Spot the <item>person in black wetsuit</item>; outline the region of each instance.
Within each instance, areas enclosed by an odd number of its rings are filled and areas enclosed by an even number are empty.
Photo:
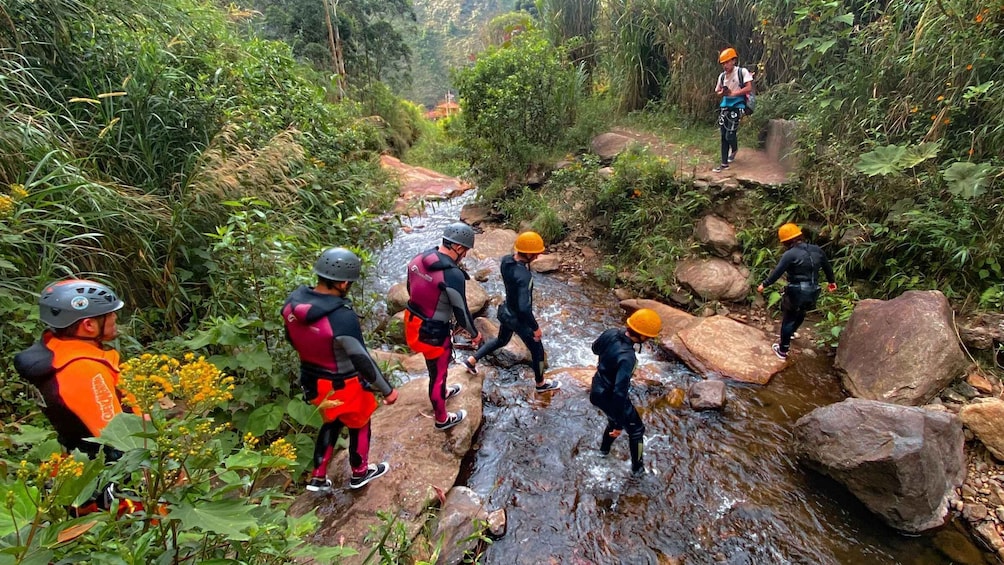
[[[662,320],[654,310],[640,309],[631,315],[626,322],[627,329],[617,328],[606,330],[592,343],[592,351],[599,356],[596,373],[593,377],[589,401],[602,410],[609,420],[601,438],[600,451],[603,456],[608,455],[614,441],[624,430],[628,432],[633,475],[644,473],[643,458],[643,440],[645,428],[640,416],[628,397],[631,379],[637,363],[635,346],[659,335],[662,327]]]
[[[806,313],[814,307],[820,293],[819,272],[822,268],[828,282],[827,290],[832,293],[837,288],[832,268],[826,256],[820,247],[806,242],[799,227],[792,223],[786,223],[779,228],[778,237],[785,250],[778,264],[765,280],[757,288],[757,292],[762,293],[765,287],[777,281],[784,274],[787,280],[781,305],[782,319],[779,342],[771,346],[778,358],[786,360],[788,356],[792,337],[804,320]]]
[[[324,251],[315,263],[314,270],[318,282],[315,287],[300,286],[289,295],[281,311],[287,338],[300,357],[300,382],[305,400],[318,408],[323,420],[315,445],[314,470],[306,487],[311,492],[331,492],[333,483],[327,477],[327,468],[343,426],[349,429],[349,462],[351,469],[349,488],[356,489],[387,473],[390,467],[386,461],[371,465],[368,460],[371,435],[371,417],[378,404],[372,390],[378,390],[387,405],[395,403],[399,393],[386,380],[366,349],[357,315],[347,297],[351,285],[360,278],[361,261],[352,251],[342,248],[331,248]]]
[[[533,313],[533,277],[528,265],[546,249],[542,237],[535,232],[529,231],[520,234],[515,241],[513,254],[505,256],[502,260],[500,270],[506,293],[506,301],[498,307],[498,316],[500,327],[498,337],[482,345],[473,355],[461,361],[471,374],[477,374],[476,364],[479,360],[501,348],[510,342],[514,333],[525,343],[531,354],[531,362],[534,373],[537,393],[560,389],[560,381],[544,379],[545,359],[545,352],[541,341],[542,333]]]

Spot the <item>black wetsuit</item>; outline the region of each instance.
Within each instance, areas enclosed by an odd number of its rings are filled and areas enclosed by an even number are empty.
[[[833,270],[821,247],[808,243],[800,242],[787,249],[774,269],[763,283],[764,288],[777,281],[784,274],[787,280],[781,305],[782,319],[779,347],[782,353],[788,353],[792,336],[804,320],[806,313],[814,307],[819,296],[820,290],[818,276],[821,268],[829,283],[835,282]]]
[[[615,438],[610,435],[614,430],[625,430],[629,436],[632,465],[632,471],[637,472],[643,469],[643,440],[645,428],[640,416],[628,397],[631,378],[637,363],[634,347],[635,343],[627,336],[625,329],[609,329],[601,334],[592,345],[592,351],[599,356],[597,371],[593,378],[590,395],[590,402],[602,410],[608,418],[608,424],[603,433],[600,449],[604,454],[608,453]]]
[[[482,345],[473,356],[478,361],[508,344],[514,333],[525,343],[531,354],[531,361],[536,384],[540,386],[543,382],[545,359],[544,349],[541,341],[534,339],[534,333],[540,328],[533,314],[533,278],[528,264],[517,260],[512,254],[502,258],[500,270],[506,293],[506,301],[499,307],[498,316],[500,327],[498,337]]]

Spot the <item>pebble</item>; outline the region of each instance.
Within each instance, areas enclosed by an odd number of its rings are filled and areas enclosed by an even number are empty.
[[[962,516],[971,522],[978,522],[987,518],[988,512],[987,507],[982,504],[965,504],[962,511]]]
[[[997,517],[999,521],[1004,522],[1004,506],[998,506],[995,512]]]

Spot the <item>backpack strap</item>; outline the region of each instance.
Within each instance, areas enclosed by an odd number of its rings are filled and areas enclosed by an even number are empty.
[[[737,67],[737,72],[739,84],[741,89],[745,87],[745,82],[743,76],[743,72],[745,69],[741,67]]]

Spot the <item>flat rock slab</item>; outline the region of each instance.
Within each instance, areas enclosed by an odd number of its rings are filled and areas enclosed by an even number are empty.
[[[620,302],[620,307],[630,313],[645,308],[653,310],[660,316],[663,326],[659,337],[671,337],[690,326],[700,323],[701,319],[686,312],[656,301],[647,299],[625,299]]]
[[[426,168],[408,165],[389,155],[381,155],[380,162],[382,167],[396,177],[401,184],[400,194],[402,199],[409,201],[420,199],[443,199],[456,197],[474,187],[470,184],[458,179]]]
[[[470,252],[475,258],[483,260],[488,259],[499,259],[506,255],[512,254],[517,235],[516,231],[509,229],[487,229],[482,233],[476,234],[475,241],[475,246]]]
[[[465,388],[460,395],[449,401],[449,410],[465,409],[468,414],[464,422],[445,432],[434,429],[427,379],[416,379],[399,388],[399,400],[392,406],[381,406],[373,416],[370,462],[388,461],[391,468],[388,474],[359,490],[348,490],[349,470],[346,451],[342,450],[333,458],[327,473],[334,485],[334,492],[330,495],[306,493],[297,497],[290,509],[291,515],[300,516],[314,509],[321,523],[311,542],[326,545],[340,544],[356,549],[361,554],[341,561],[346,564],[361,563],[372,547],[363,540],[372,527],[381,525],[376,511],[386,510],[398,516],[410,540],[424,527],[424,510],[438,498],[437,491],[448,492],[458,476],[462,459],[471,447],[472,439],[482,420],[482,377],[468,374],[460,365],[449,371],[448,384],[459,383]]]
[[[784,367],[785,362],[777,358],[771,350],[772,341],[760,330],[723,316],[714,316],[705,318],[681,331],[673,338],[664,339],[662,343],[695,371],[706,376],[716,375],[754,384],[767,384],[773,375]]]

